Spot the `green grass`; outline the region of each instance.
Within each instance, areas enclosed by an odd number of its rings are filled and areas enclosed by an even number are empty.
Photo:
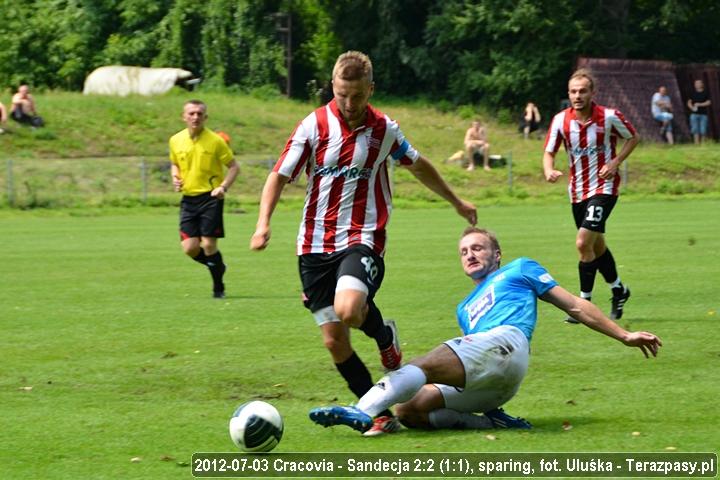
[[[148,181],[146,205],[166,206],[178,202],[168,180],[167,140],[172,134],[184,127],[180,117],[182,102],[191,97],[200,97],[209,104],[208,127],[228,132],[232,138],[231,144],[241,163],[241,175],[231,194],[230,204],[235,208],[257,204],[264,179],[296,124],[316,106],[306,102],[233,93],[202,92],[190,93],[175,89],[165,96],[115,98],[64,92],[51,92],[37,96],[38,107],[47,120],[47,128],[33,130],[10,123],[13,132],[0,136],[0,209],[8,206],[8,159],[13,161],[12,173],[15,205],[24,208],[134,207],[143,203],[140,161],[146,160]],[[543,141],[539,139],[523,140],[514,125],[501,123],[486,114],[491,152],[512,157],[513,189],[509,190],[507,169],[471,173],[442,161],[461,148],[471,106],[443,112],[428,104],[378,98],[376,105],[397,121],[412,144],[435,164],[456,191],[476,202],[485,204],[554,202],[565,194],[564,181],[554,185],[544,182],[541,165]],[[627,161],[628,175],[622,194],[633,197],[720,197],[720,144],[666,146],[643,142]],[[440,201],[403,169],[396,169],[395,182],[398,199],[406,205],[427,205]],[[301,182],[287,189],[284,197],[298,199],[304,195]],[[556,164],[565,171],[566,155],[561,151]]]
[[[81,216],[65,213],[1,211],[0,220],[7,243],[0,272],[0,406],[0,477],[18,479],[159,479],[190,478],[188,463],[193,452],[234,450],[227,432],[228,417],[239,403],[254,398],[268,399],[283,413],[287,430],[277,452],[310,451],[498,451],[606,451],[661,452],[672,446],[680,452],[716,451],[720,442],[717,407],[719,348],[715,342],[718,326],[720,225],[714,220],[720,201],[621,201],[609,224],[608,241],[618,262],[621,276],[634,290],[622,325],[657,333],[666,343],[657,359],[645,360],[642,354],[580,326],[565,325],[562,313],[543,303],[533,343],[530,371],[518,395],[507,406],[508,412],[531,419],[536,428],[528,432],[496,432],[494,442],[475,432],[404,432],[371,440],[343,427],[322,430],[307,419],[307,411],[314,406],[354,401],[329,360],[311,316],[302,308],[293,245],[300,211],[282,208],[276,215],[270,249],[258,254],[247,249],[257,212],[226,215],[228,237],[220,243],[228,265],[228,299],[211,300],[209,274],[181,254],[176,231],[177,213],[174,209],[137,210],[132,213]],[[386,317],[397,319],[407,358],[415,357],[458,333],[453,308],[472,286],[461,272],[455,249],[462,222],[450,209],[397,209],[391,223],[386,278],[377,300]],[[480,222],[498,232],[506,261],[521,255],[537,258],[564,286],[576,291],[576,257],[569,205],[560,200],[552,205],[488,206],[480,210]],[[356,332],[353,343],[377,379],[382,374],[373,342]],[[599,278],[595,298],[604,310],[608,308],[605,287]],[[562,422],[569,422],[574,428],[565,432]]]

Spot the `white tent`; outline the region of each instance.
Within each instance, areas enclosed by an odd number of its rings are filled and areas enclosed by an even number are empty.
[[[85,81],[83,94],[94,94],[126,96],[130,94],[153,95],[165,93],[178,83],[192,79],[193,75],[190,71],[177,68],[149,68],[130,66],[104,66],[98,68],[89,74]]]

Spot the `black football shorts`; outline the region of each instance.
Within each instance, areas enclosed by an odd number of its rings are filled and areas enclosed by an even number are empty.
[[[189,238],[202,236],[209,237],[220,238],[224,237],[223,212],[224,200],[211,196],[210,192],[195,196],[183,196],[181,201],[180,218],[180,231],[181,241]]]
[[[577,228],[585,228],[592,231],[603,233],[605,232],[605,225],[617,201],[617,196],[601,194],[589,198],[581,202],[572,204],[572,209],[575,222]]]
[[[364,245],[355,245],[341,251],[329,253],[307,254],[299,256],[299,271],[304,293],[304,306],[313,312],[333,305],[337,280],[346,275],[354,277],[364,283],[368,290],[368,300],[372,299],[380,287],[384,277],[385,269],[383,258],[377,254],[370,248]]]

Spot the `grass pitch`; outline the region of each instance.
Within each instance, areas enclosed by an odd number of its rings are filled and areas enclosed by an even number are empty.
[[[563,313],[541,302],[529,373],[518,395],[506,406],[509,413],[526,417],[536,426],[531,432],[494,431],[495,441],[478,432],[403,430],[400,434],[368,439],[347,428],[322,429],[306,419],[309,408],[330,403],[349,403],[354,400],[329,360],[311,316],[302,307],[293,246],[300,210],[279,210],[274,218],[272,245],[262,254],[248,251],[256,213],[226,216],[228,237],[220,243],[227,264],[228,299],[212,300],[209,274],[179,251],[175,209],[115,216],[83,217],[6,211],[0,214],[7,245],[0,270],[0,426],[0,477],[18,479],[190,478],[189,457],[196,451],[233,451],[226,424],[236,405],[249,399],[264,399],[274,404],[285,417],[285,436],[276,451],[420,452],[441,451],[551,452],[568,451],[717,451],[719,443],[717,403],[720,349],[715,342],[718,329],[720,230],[717,200],[625,202],[622,198],[610,221],[607,238],[617,260],[621,276],[633,290],[622,325],[655,332],[666,343],[657,359],[645,360],[641,353],[580,326],[564,324]],[[471,282],[462,275],[455,247],[463,222],[449,209],[412,210],[397,209],[390,226],[386,278],[377,300],[386,317],[397,319],[407,360],[458,334],[454,306],[471,290]],[[486,207],[479,210],[480,223],[498,232],[506,261],[521,255],[538,259],[568,290],[577,291],[574,229],[568,204]],[[382,373],[373,341],[356,332],[353,343],[377,379]],[[607,312],[609,292],[599,276],[594,299]]]

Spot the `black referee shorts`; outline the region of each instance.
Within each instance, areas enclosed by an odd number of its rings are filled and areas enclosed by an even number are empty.
[[[196,196],[183,196],[181,201],[180,218],[180,231],[181,241],[188,238],[204,236],[207,237],[224,238],[223,212],[224,200],[211,196],[210,191]]]

